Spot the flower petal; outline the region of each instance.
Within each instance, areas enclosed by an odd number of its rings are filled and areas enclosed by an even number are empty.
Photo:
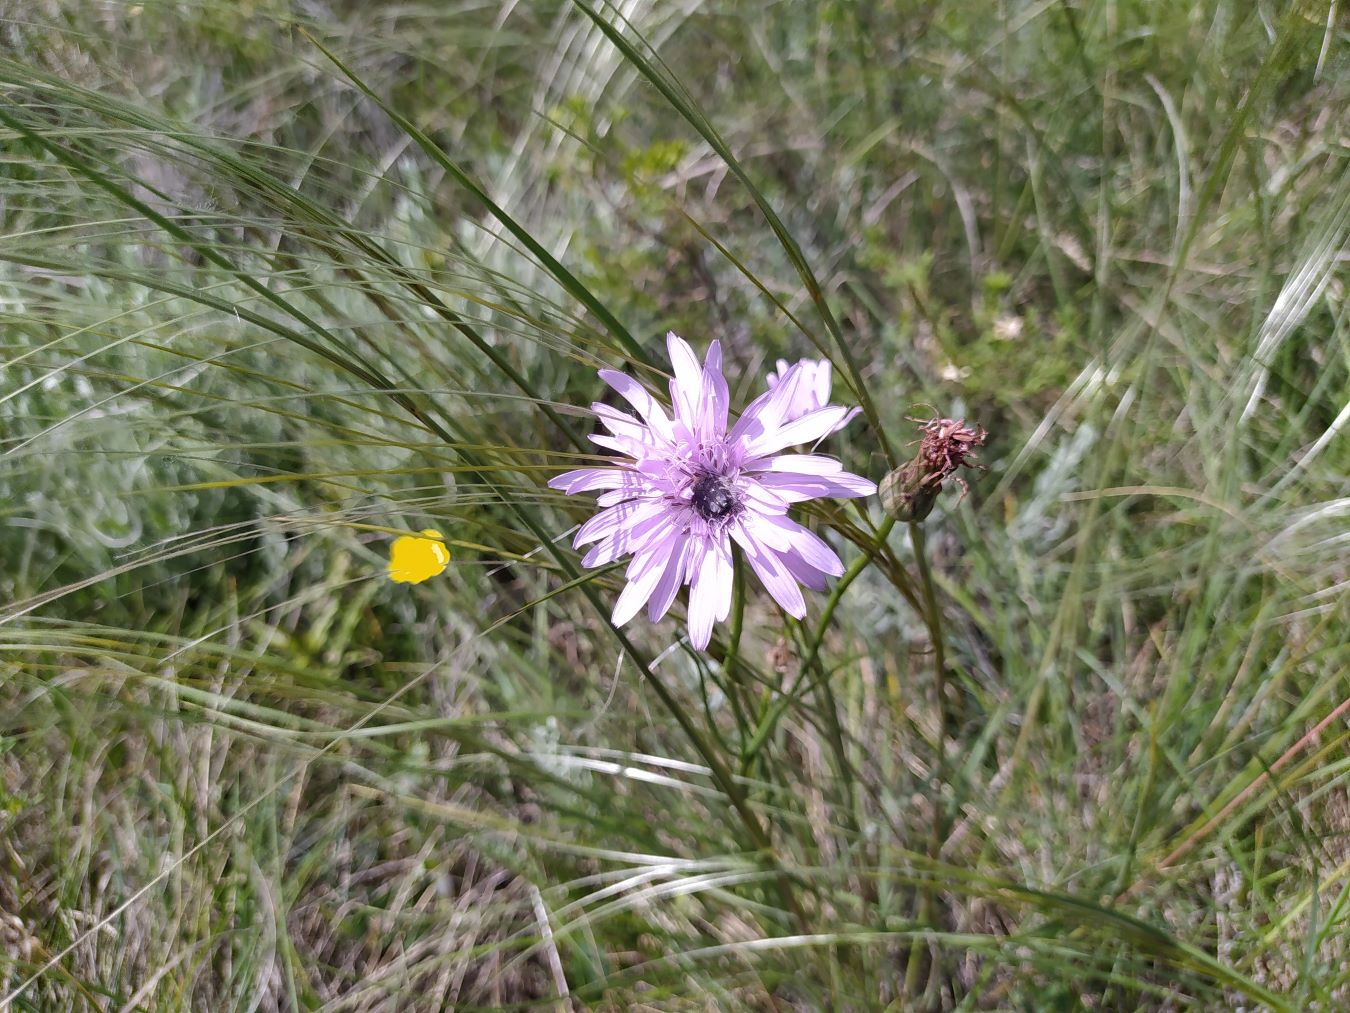
[[[706,402],[704,407],[709,416],[709,434],[713,439],[720,440],[725,436],[730,403],[729,398],[729,388],[722,371],[722,355],[719,341],[715,340],[710,343],[703,365],[703,379]]]
[[[636,557],[628,569],[630,577],[637,564],[637,556],[653,551],[655,546],[663,540],[670,538],[676,520],[664,509],[653,515],[635,522],[613,535],[602,539],[589,550],[581,563],[587,568],[605,565],[631,553]]]
[[[602,402],[594,402],[591,407],[603,426],[616,436],[636,440],[644,443],[653,441],[651,428],[636,417]]]
[[[770,515],[748,511],[738,518],[745,533],[763,547],[777,552],[788,550],[792,543],[787,533],[781,530],[771,522],[777,518]]]
[[[835,475],[810,476],[786,474],[762,473],[756,475],[755,480],[761,487],[771,490],[788,503],[824,497],[845,498],[856,498],[872,495],[878,490],[874,482],[851,473],[841,472]]]
[[[829,404],[832,382],[832,366],[829,360],[822,360],[816,361],[814,371],[811,377],[814,399],[814,407],[821,407]]]
[[[733,586],[733,570],[729,539],[724,531],[710,537],[703,545],[701,565],[690,571],[694,574],[691,584],[688,613],[690,641],[698,650],[705,649],[710,641],[713,623],[725,620],[730,610]]]
[[[845,406],[832,405],[809,412],[790,422],[767,429],[751,437],[745,444],[745,451],[748,456],[754,457],[772,453],[783,448],[815,441],[835,431],[847,422],[853,410]]]
[[[667,344],[674,374],[670,386],[672,402],[677,419],[684,422],[692,432],[696,431],[703,383],[703,369],[690,345],[672,331],[667,333]]]
[[[777,491],[766,487],[758,482],[750,481],[739,484],[739,490],[744,502],[759,513],[776,514],[785,514],[789,507],[789,500],[780,495]]]
[[[720,340],[715,339],[710,342],[705,355],[703,366],[706,369],[710,369],[718,373],[722,373],[722,353]]]
[[[790,551],[779,554],[778,559],[798,582],[811,589],[818,592],[825,591],[828,586],[827,574],[816,569],[806,562],[797,552]]]
[[[444,542],[444,537],[435,529],[424,529],[419,536],[406,535],[396,538],[391,545],[387,572],[390,580],[397,583],[420,583],[443,572],[450,561],[450,553]]]
[[[617,599],[611,620],[617,626],[622,626],[638,612],[650,597],[665,572],[665,560],[664,545],[637,557],[629,570],[629,581]]]
[[[711,568],[706,565],[710,547],[703,539],[691,538],[688,570],[693,576],[690,588],[688,610],[688,627],[691,644],[697,649],[702,650],[706,648],[710,640],[718,604],[714,594],[716,590],[708,581],[705,575]]]
[[[632,499],[601,511],[581,526],[574,539],[574,546],[578,547],[603,538],[613,537],[623,531],[631,528],[661,511],[664,505],[660,498],[646,499]]]
[[[674,537],[661,579],[659,580],[648,604],[648,617],[651,622],[658,622],[668,611],[679,589],[685,581],[687,559],[689,552],[690,539],[686,532],[680,530]]]
[[[622,455],[635,461],[661,453],[663,448],[653,440],[649,441],[636,439],[625,436],[608,436],[601,434],[590,434],[588,439],[597,445],[613,450]],[[650,434],[650,430],[642,429],[643,433]]]
[[[609,507],[631,499],[638,498],[654,494],[655,490],[650,489],[639,476],[628,473],[624,484],[615,489],[604,492],[596,500],[596,504],[600,507]]]
[[[741,522],[731,526],[732,537],[741,545],[752,568],[769,593],[787,613],[799,619],[804,618],[806,613],[805,604],[800,588],[792,575],[777,558],[774,553],[749,532]]]
[[[791,421],[809,412],[825,406],[829,401],[831,382],[831,363],[827,360],[815,360],[803,359],[790,366],[786,361],[779,359],[776,364],[776,370],[766,378],[769,389],[773,389],[785,381],[793,386],[778,418],[779,423]]]
[[[554,477],[547,482],[550,488],[557,489],[569,495],[599,489],[621,489],[631,474],[617,468],[585,468],[567,472]]]
[[[782,454],[776,456],[755,458],[742,462],[742,468],[746,471],[800,474],[805,475],[831,475],[842,471],[842,465],[837,459],[823,455],[799,454]]]
[[[629,403],[648,424],[656,435],[664,440],[669,440],[671,431],[671,421],[664,409],[647,389],[635,379],[619,371],[603,369],[598,372],[599,377]]]
[[[801,373],[801,362],[785,371],[768,391],[755,399],[744,411],[730,433],[730,438],[733,442],[756,437],[777,428],[782,421],[786,410],[792,403],[797,394]]]
[[[783,550],[797,553],[809,565],[830,576],[840,576],[845,571],[841,560],[831,547],[813,532],[785,516],[774,516],[758,518],[761,532],[764,527],[770,527],[782,534]]]
[[[734,582],[734,567],[729,537],[724,529],[713,544],[709,559],[711,565],[705,566],[706,579],[712,583],[714,589],[713,593],[716,604],[715,618],[719,622],[725,621],[730,612]]]

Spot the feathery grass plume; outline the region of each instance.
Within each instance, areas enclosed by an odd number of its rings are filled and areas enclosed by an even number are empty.
[[[591,440],[630,459],[615,467],[583,468],[553,478],[549,485],[570,494],[600,489],[600,511],[577,531],[575,546],[594,544],[582,561],[587,568],[606,564],[631,554],[627,585],[615,605],[613,623],[623,625],[645,604],[653,623],[666,614],[682,584],[690,584],[689,627],[691,643],[700,650],[709,643],[714,622],[725,620],[730,611],[733,579],[732,542],[740,546],[755,573],[783,610],[800,619],[806,615],[800,585],[823,591],[827,577],[844,573],[840,558],[820,537],[786,516],[791,504],[820,497],[863,497],[877,491],[872,481],[843,471],[840,462],[818,454],[778,454],[785,448],[819,440],[845,427],[859,409],[829,404],[831,368],[827,361],[779,362],[768,387],[728,430],[729,394],[718,341],[711,342],[702,365],[689,345],[672,332],[666,337],[675,375],[670,385],[673,420],[638,381],[610,369],[598,374],[638,412],[640,419],[599,402],[591,406],[610,435],[592,435]]]

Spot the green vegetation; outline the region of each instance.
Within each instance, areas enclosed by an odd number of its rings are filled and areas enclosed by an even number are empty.
[[[0,0],[0,828],[0,1010],[868,1009],[1343,1009],[1350,1005],[1350,312],[1345,265],[1350,243],[1350,32],[1337,2],[952,1],[603,3]],[[852,576],[792,623],[752,580],[706,656],[681,647],[682,619],[609,625],[622,570],[581,571],[569,536],[590,507],[543,484],[588,455],[597,367],[626,368],[660,390],[665,331],[725,345],[734,404],[744,404],[777,358],[830,357],[837,398],[868,410],[825,448],[876,481],[913,451],[914,416],[969,417],[991,433],[969,498],[947,490],[923,528],[885,525],[879,502],[815,503],[802,515],[841,551]],[[445,574],[414,586],[385,579],[390,542],[429,527],[444,533],[454,558]]]

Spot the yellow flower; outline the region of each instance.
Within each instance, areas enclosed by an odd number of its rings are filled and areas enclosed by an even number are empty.
[[[422,537],[408,535],[399,537],[392,543],[388,570],[389,578],[395,582],[419,583],[443,572],[450,560],[450,554],[441,534],[433,529],[426,529],[421,532]]]

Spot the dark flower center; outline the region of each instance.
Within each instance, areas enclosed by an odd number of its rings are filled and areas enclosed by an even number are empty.
[[[691,505],[701,518],[709,521],[720,520],[732,512],[736,505],[736,501],[731,482],[725,477],[710,473],[704,473],[697,478],[693,487]]]

